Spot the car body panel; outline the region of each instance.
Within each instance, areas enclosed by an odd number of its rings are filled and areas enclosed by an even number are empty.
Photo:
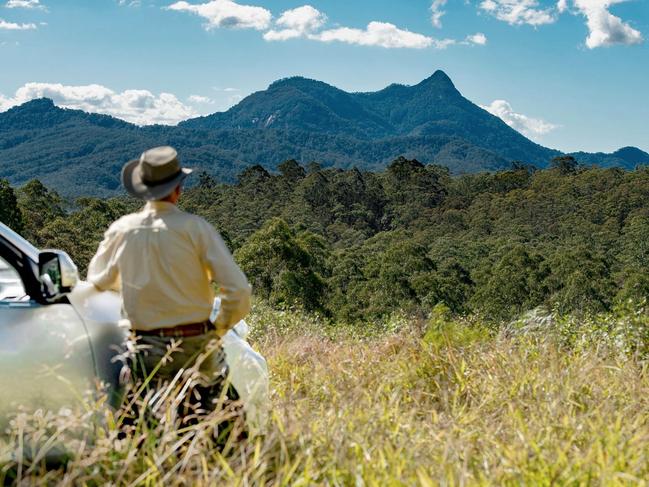
[[[119,360],[119,356],[124,352],[124,344],[129,334],[129,322],[121,319],[121,298],[118,293],[110,291],[100,292],[92,284],[82,281],[67,295],[70,302],[85,324],[95,363],[95,371],[98,379],[107,389],[110,404],[115,407],[119,405],[120,399],[120,373],[124,362]]]
[[[33,301],[21,302],[2,301],[0,305],[0,351],[1,389],[0,398],[0,428],[4,426],[8,414],[21,406],[28,410],[47,409],[56,411],[63,407],[73,407],[80,404],[87,392],[94,388],[95,372],[94,362],[90,349],[87,332],[81,319],[70,304],[42,305]]]

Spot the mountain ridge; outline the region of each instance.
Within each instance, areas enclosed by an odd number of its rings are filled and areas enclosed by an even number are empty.
[[[485,149],[499,153],[509,159],[526,159],[530,164],[543,165],[560,152],[540,146],[509,127],[501,120],[463,97],[446,73],[438,69],[429,77],[414,85],[392,85],[375,92],[347,92],[323,82],[302,77],[284,78],[273,83],[265,90],[254,93],[229,110],[181,122],[179,127],[207,129],[242,128],[267,129],[272,126],[287,129],[303,129],[326,133],[343,131],[362,139],[382,139],[387,137],[433,135],[459,136]],[[499,137],[490,137],[495,132]]]
[[[222,181],[233,182],[243,169],[258,163],[270,171],[286,159],[319,162],[323,167],[358,168],[364,170],[379,170],[399,156],[446,166],[455,174],[509,168],[514,160],[542,167],[561,152],[536,144],[463,96],[443,70],[437,72],[413,86],[393,84],[379,91],[349,93],[323,82],[302,77],[285,78],[272,83],[269,88],[252,94],[227,111],[185,121],[176,126],[137,126],[111,116],[58,107],[49,99],[32,100],[0,114],[0,175],[19,185],[35,176],[67,196],[89,195],[109,196],[120,192],[119,173],[124,162],[151,146],[169,144],[177,147],[186,161],[197,169],[206,171]],[[649,154],[635,147],[625,147],[611,154],[578,152],[574,154],[581,163],[632,168],[639,164],[649,164]]]

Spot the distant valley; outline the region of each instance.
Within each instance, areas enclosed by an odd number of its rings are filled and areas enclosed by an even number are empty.
[[[176,126],[138,126],[107,116],[59,108],[49,99],[34,100],[0,114],[0,176],[17,185],[36,177],[66,196],[111,196],[120,193],[119,174],[122,164],[153,145],[170,144],[179,148],[186,164],[207,172],[221,181],[232,182],[248,166],[259,164],[272,171],[284,160],[295,159],[305,164],[314,161],[325,167],[358,168],[362,170],[380,170],[400,155],[447,167],[455,174],[504,169],[516,160],[542,168],[561,152],[536,144],[511,128],[502,121],[463,97],[445,73],[439,71],[415,86],[393,85],[374,93],[348,93],[322,82],[297,77],[277,81],[266,90],[252,94],[228,111],[188,120]],[[611,154],[579,152],[573,155],[583,164],[629,168],[649,163],[649,154],[633,147],[628,147]]]

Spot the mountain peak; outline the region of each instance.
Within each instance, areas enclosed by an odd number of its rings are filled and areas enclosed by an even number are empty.
[[[49,111],[56,108],[56,107],[52,99],[43,97],[41,98],[33,99],[22,104],[14,107],[10,110],[18,111],[26,110],[32,112],[44,112]]]
[[[280,79],[272,83],[269,87],[270,89],[287,86],[295,87],[300,88],[306,88],[316,86],[330,86],[323,82],[308,78],[299,76],[289,77]]]
[[[443,88],[449,89],[456,90],[455,86],[450,78],[444,71],[440,70],[436,70],[430,77],[422,81],[418,86],[427,85],[432,85]]]
[[[649,154],[636,147],[631,147],[627,146],[620,149],[613,153],[612,155],[617,157],[631,164],[649,164]]]
[[[0,130],[7,128],[40,129],[54,126],[76,120],[92,124],[106,127],[113,126],[129,126],[129,123],[111,116],[95,113],[88,113],[81,110],[57,107],[51,98],[37,98],[26,102],[20,105],[13,107],[2,114],[0,121]]]

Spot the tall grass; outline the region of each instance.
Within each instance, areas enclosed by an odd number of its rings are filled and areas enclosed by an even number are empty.
[[[211,432],[222,419],[218,411],[206,417],[199,425],[181,428],[172,420],[153,425],[143,422],[124,438],[120,438],[116,418],[94,403],[81,413],[22,414],[14,418],[4,456],[22,449],[34,438],[59,435],[73,452],[66,466],[45,468],[44,462],[21,463],[20,459],[6,460],[0,478],[29,485],[48,484],[199,485],[646,485],[649,477],[649,375],[644,356],[628,345],[615,330],[634,328],[634,341],[646,327],[638,316],[581,320],[547,320],[538,328],[524,323],[497,330],[473,321],[453,321],[439,308],[428,321],[398,318],[369,330],[334,328],[314,318],[295,313],[278,313],[259,307],[251,319],[256,345],[267,357],[272,374],[273,411],[267,434],[241,443],[231,443],[221,452],[214,445]]]

